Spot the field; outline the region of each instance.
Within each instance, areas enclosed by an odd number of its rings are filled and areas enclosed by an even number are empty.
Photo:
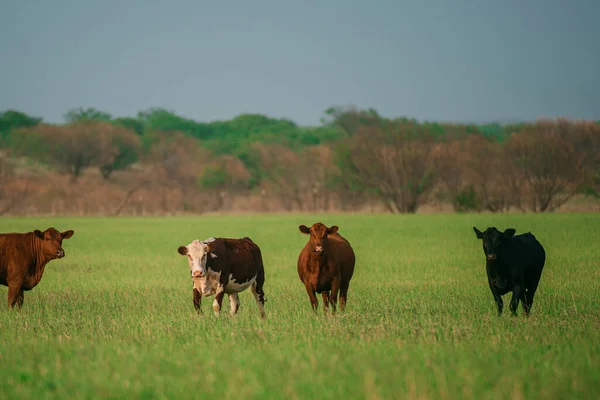
[[[49,263],[40,285],[25,294],[25,304],[19,312],[7,312],[7,287],[0,286],[0,397],[4,399],[47,398],[200,398],[293,399],[320,398],[413,399],[590,398],[600,391],[600,218],[599,214],[425,215],[339,215],[294,215],[145,218],[3,218],[1,232],[26,231],[54,226],[60,230],[75,229],[74,237],[63,242],[66,258]],[[261,246],[266,270],[267,321],[260,320],[256,304],[249,290],[240,295],[241,307],[237,316],[229,317],[227,298],[218,320],[211,311],[212,298],[203,302],[203,316],[194,312],[187,260],[177,253],[177,246],[210,236],[251,237]],[[530,318],[509,316],[509,295],[505,296],[505,313],[499,318],[487,284],[482,247],[471,226],[517,229],[517,234],[531,230],[547,249],[547,261]],[[350,240],[357,254],[357,267],[349,290],[347,312],[324,316],[321,300],[317,315],[313,314],[305,291],[296,274],[296,259],[307,238],[298,231],[298,225],[320,221],[339,225],[341,234]]]

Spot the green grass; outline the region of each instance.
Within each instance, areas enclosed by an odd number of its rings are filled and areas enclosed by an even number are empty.
[[[319,215],[152,218],[2,218],[2,232],[55,228],[76,230],[74,237],[64,242],[66,259],[50,262],[40,285],[25,294],[25,304],[19,312],[7,311],[5,286],[0,288],[0,397],[4,399],[45,398],[219,398],[230,399],[383,398],[480,399],[525,398],[561,399],[592,398],[600,392],[600,246],[600,218],[597,214],[543,215],[419,215],[411,216]],[[220,318],[215,318],[211,309],[212,298],[203,302],[204,316],[194,313],[188,266],[176,247],[208,236],[252,237],[262,248],[266,271],[267,321],[260,320],[256,304],[249,290],[240,294],[241,308],[236,318],[229,317],[227,300]],[[518,233],[531,230],[547,249],[547,261],[530,319],[510,316],[505,295],[506,313],[498,319],[486,279],[482,248],[471,226],[484,227],[516,228]],[[321,304],[316,317],[296,273],[296,257],[307,239],[296,226],[320,221],[338,225],[357,253],[357,267],[350,286],[347,312],[325,317]]]

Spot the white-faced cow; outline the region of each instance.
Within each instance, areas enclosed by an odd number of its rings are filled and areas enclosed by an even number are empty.
[[[0,234],[0,284],[8,286],[8,304],[10,308],[14,308],[15,304],[20,308],[24,300],[24,292],[32,289],[40,282],[46,266],[51,260],[63,258],[65,253],[62,247],[62,239],[69,239],[74,234],[74,230],[68,230],[62,233],[51,227],[43,232],[36,230],[26,233],[8,233]]]
[[[532,307],[534,296],[540,280],[546,257],[544,248],[531,232],[515,236],[515,229],[510,228],[502,232],[493,227],[489,227],[483,233],[473,226],[478,239],[482,239],[483,247],[486,258],[486,267],[489,286],[497,304],[498,315],[501,315],[503,308],[503,301],[501,296],[512,291],[512,298],[510,304],[510,310],[514,316],[520,299],[522,302],[524,311],[527,317]]]
[[[336,307],[337,299],[339,293],[341,311],[345,309],[349,284],[355,268],[355,254],[349,242],[338,233],[338,226],[328,227],[318,221],[309,228],[303,224],[299,226],[300,232],[309,235],[309,239],[300,253],[297,264],[298,274],[306,289],[313,309],[316,311],[318,304],[315,293],[321,293],[326,312],[330,301],[334,312]]]
[[[193,283],[193,303],[196,310],[201,313],[201,298],[216,295],[213,304],[213,309],[216,315],[220,313],[223,298],[226,293],[229,297],[231,316],[238,312],[240,304],[238,294],[250,287],[258,305],[261,317],[265,318],[264,304],[266,300],[263,289],[265,279],[263,262],[260,248],[247,236],[241,239],[211,238],[204,241],[195,240],[186,246],[179,246],[178,251],[180,255],[187,256]]]

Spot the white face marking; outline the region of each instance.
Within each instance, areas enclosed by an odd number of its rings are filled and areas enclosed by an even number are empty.
[[[192,277],[201,277],[206,276],[207,272],[206,265],[207,258],[209,254],[207,244],[215,240],[214,238],[210,238],[205,241],[193,240],[187,247],[186,245],[188,261]],[[210,252],[210,257],[214,258],[218,257],[214,254]]]
[[[198,277],[206,275],[206,260],[208,249],[206,244],[201,242],[197,240],[193,240],[187,247],[187,253],[188,261],[192,277]]]

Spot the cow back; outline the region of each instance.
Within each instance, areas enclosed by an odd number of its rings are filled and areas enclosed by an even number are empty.
[[[212,242],[213,246],[212,252],[216,257],[214,258],[209,256],[207,260],[207,267],[216,272],[220,272],[233,276],[236,281],[246,281],[254,277],[263,268],[260,248],[249,238],[236,239],[226,238],[217,238]]]
[[[33,233],[5,233],[0,235],[0,284],[7,285],[9,277],[19,277],[23,278],[33,271],[30,270],[34,263],[34,249],[32,245],[33,241],[32,237]]]
[[[533,234],[529,233],[514,236],[511,241],[510,253],[514,261],[522,265],[526,268],[531,267],[535,267],[539,265],[543,265],[545,260],[545,251],[542,245]]]
[[[339,264],[342,277],[349,280],[352,277],[355,265],[355,254],[351,245],[343,236],[336,232],[336,233],[327,236],[330,246],[329,251],[333,252],[333,255]]]

